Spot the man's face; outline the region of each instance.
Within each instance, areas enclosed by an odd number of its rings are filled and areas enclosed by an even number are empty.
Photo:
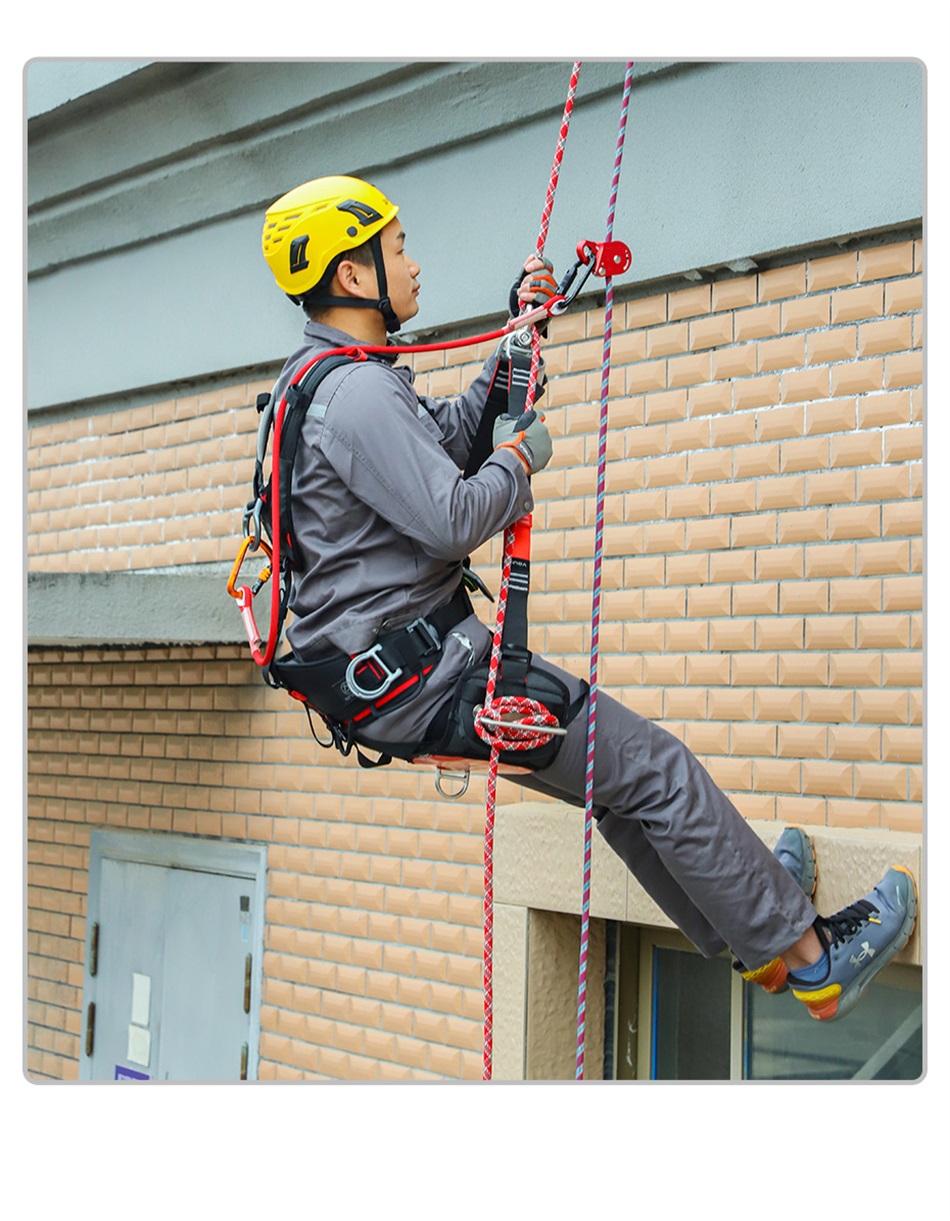
[[[417,315],[419,307],[417,299],[419,291],[418,279],[420,272],[419,266],[410,259],[405,248],[406,236],[398,216],[385,226],[380,235],[386,270],[388,295],[393,309],[402,324]]]

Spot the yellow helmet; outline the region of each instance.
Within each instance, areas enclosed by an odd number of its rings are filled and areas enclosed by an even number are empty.
[[[267,210],[262,236],[263,254],[280,288],[296,302],[319,283],[335,258],[359,246],[380,232],[399,211],[377,188],[359,179],[342,176],[332,176],[309,181],[284,195]]]

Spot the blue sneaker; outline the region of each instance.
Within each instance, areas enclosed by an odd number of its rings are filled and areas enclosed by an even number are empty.
[[[817,882],[816,860],[812,844],[808,836],[798,827],[790,826],[783,831],[773,851],[774,855],[794,879],[809,899],[814,895]],[[733,967],[740,972],[745,981],[759,985],[768,993],[776,994],[788,991],[787,968],[781,958],[776,958],[755,970],[748,970],[740,963],[734,962]]]
[[[913,877],[907,869],[895,865],[868,895],[828,918],[819,917],[814,927],[828,954],[828,967],[821,981],[811,982],[789,971],[786,980],[796,998],[804,1003],[813,1019],[825,1021],[837,1020],[853,1008],[872,979],[887,965],[909,940],[916,921],[916,890]]]

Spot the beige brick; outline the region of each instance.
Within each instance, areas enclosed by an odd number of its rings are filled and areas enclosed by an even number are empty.
[[[766,411],[756,412],[756,437],[759,442],[802,436],[805,430],[806,408],[798,406],[780,408],[776,406]]]
[[[824,473],[808,474],[804,504],[809,505],[850,503],[854,501],[856,484],[854,471],[835,470]],[[834,461],[834,450],[831,459]]]
[[[870,431],[832,437],[832,466],[869,466],[879,464],[883,454],[882,439],[879,432]]]
[[[854,650],[831,654],[829,672],[829,682],[830,686],[854,688],[876,686],[880,683],[881,665],[881,654],[870,651]]]
[[[733,613],[740,616],[753,616],[763,614],[774,614],[778,612],[778,582],[761,582],[748,585],[736,585],[733,590]]]
[[[836,396],[866,394],[879,392],[884,384],[884,362],[879,358],[866,358],[836,365],[831,368],[831,391]]]
[[[874,726],[853,726],[843,725],[832,727],[829,731],[829,757],[835,759],[879,761],[882,757],[881,730]]]
[[[846,577],[855,575],[856,547],[852,544],[837,544],[807,548],[806,555],[805,574],[807,578],[833,577]]]
[[[781,334],[781,320],[780,307],[776,305],[765,305],[754,308],[736,311],[734,323],[734,335],[736,342],[747,342]]]
[[[898,573],[906,573],[910,571],[910,544],[905,540],[887,540],[879,542],[861,542],[857,549],[856,575],[865,576]]]
[[[821,327],[828,327],[830,319],[830,294],[819,294],[787,301],[781,307],[782,328],[784,332],[801,331],[811,331]]]
[[[888,726],[882,729],[882,761],[889,763],[918,763],[922,762],[923,746],[923,736],[921,727],[902,727]]]
[[[906,692],[885,689],[881,690],[860,691],[856,692],[856,720],[860,723],[879,725],[891,724],[902,725],[907,723],[908,715],[908,698]]]
[[[756,508],[760,510],[800,508],[805,502],[805,479],[799,475],[758,479],[756,483]]]
[[[780,613],[784,615],[813,615],[827,612],[829,591],[827,581],[782,581],[780,593]]]
[[[804,264],[796,264],[760,273],[759,278],[759,300],[765,302],[801,295],[806,292],[806,269]]]
[[[710,376],[712,380],[720,380],[742,378],[756,374],[756,347],[748,343],[742,345],[716,349],[710,355]]]
[[[709,313],[711,308],[711,286],[706,284],[669,293],[669,317],[671,321],[679,319],[694,317]]]
[[[738,379],[733,383],[733,406],[736,411],[778,404],[779,398],[779,379],[776,374]]]
[[[825,691],[814,689],[805,691],[803,695],[803,720],[812,723],[834,723],[838,722],[849,723],[854,720],[854,692],[834,690]]]
[[[884,461],[890,463],[920,461],[923,456],[923,430],[922,425],[913,424],[905,428],[888,429],[884,435]]]
[[[790,688],[760,688],[755,691],[755,715],[758,720],[799,722],[802,718],[803,702],[803,691]]]
[[[762,548],[755,553],[755,576],[757,580],[785,580],[803,577],[804,570],[804,549],[800,547],[779,547],[775,548]]]
[[[868,763],[857,763],[854,769],[854,795],[858,798],[877,800],[895,800],[906,799],[908,795],[909,773],[907,767],[892,765],[879,765]]]
[[[756,652],[733,653],[730,658],[730,679],[733,686],[774,685],[777,680],[778,658],[777,653],[765,651],[757,646]]]
[[[881,509],[881,534],[885,537],[912,535],[921,535],[923,523],[923,507],[921,501],[916,501],[892,503],[883,505]]]
[[[713,450],[706,452],[695,452],[690,454],[688,460],[688,479],[691,484],[724,480],[728,480],[733,477],[732,456],[728,451]]]
[[[736,479],[746,479],[758,476],[779,474],[780,468],[780,448],[778,444],[769,444],[761,442],[752,445],[737,447],[733,452],[733,473]]]
[[[685,483],[688,469],[688,460],[686,455],[673,455],[648,459],[644,463],[644,483],[647,488],[669,487]]]
[[[829,608],[833,614],[868,612],[879,612],[882,608],[882,583],[878,580],[832,580],[830,583]]]
[[[708,353],[702,353],[673,358],[668,361],[667,376],[669,388],[675,388],[685,386],[691,386],[708,381],[710,376],[710,358]],[[661,388],[655,386],[646,388],[654,389]]]
[[[760,342],[756,345],[757,355],[757,372],[766,373],[791,369],[798,369],[805,364],[805,352],[806,344],[805,337],[801,335],[793,335]]]
[[[867,248],[858,252],[858,280],[862,282],[874,279],[880,279],[912,274],[914,270],[914,257],[913,242],[907,241],[878,247]]]
[[[732,546],[737,548],[773,544],[777,541],[789,541],[778,538],[778,515],[774,513],[762,513],[732,518],[731,535]]]
[[[802,439],[783,441],[781,445],[781,469],[783,473],[820,470],[825,471],[829,465],[830,453],[829,440],[824,437],[809,437]]]
[[[667,298],[665,294],[629,301],[626,305],[626,329],[653,326],[667,322]]]
[[[887,317],[877,321],[864,323],[858,327],[858,352],[860,356],[882,355],[903,352],[912,347],[912,319],[908,316]]]
[[[828,512],[824,509],[808,509],[808,510],[784,512],[777,516],[777,541],[782,544],[801,542],[824,542],[827,536],[827,526]]]
[[[721,347],[733,341],[733,315],[729,313],[716,313],[709,317],[698,319],[689,323],[689,347],[693,352],[711,348]]]
[[[890,466],[881,468],[864,470],[857,472],[856,493],[852,498],[862,502],[870,502],[907,499],[910,495],[911,479],[911,468],[907,466]]]
[[[824,727],[803,725],[781,724],[777,727],[777,752],[780,757],[805,760],[812,759],[821,759],[825,757],[828,732]]]
[[[828,655],[807,651],[799,653],[782,653],[777,660],[777,675],[775,681],[781,686],[826,686],[828,681]],[[813,620],[806,622],[806,635],[805,648],[808,649],[808,627]]]
[[[852,797],[854,782],[852,765],[847,763],[808,761],[802,765],[802,792],[806,794],[823,794],[830,797]]]
[[[651,361],[655,361],[659,358],[682,354],[689,351],[689,327],[685,322],[657,327],[647,332],[647,356]]]
[[[716,281],[712,284],[712,308],[717,311],[727,309],[738,309],[755,304],[757,299],[757,278],[752,275]]]
[[[880,615],[862,615],[857,618],[857,647],[861,649],[895,649],[908,648],[910,644],[910,617],[904,614],[884,614]]]
[[[824,364],[833,364],[838,362],[854,360],[857,354],[857,332],[855,327],[841,326],[808,334],[806,338],[807,363],[811,365]]]
[[[831,315],[832,323],[837,324],[862,320],[880,316],[883,311],[883,286],[879,284],[865,284],[858,287],[845,289],[836,292],[832,294]]]
[[[679,389],[665,392],[649,393],[645,396],[644,410],[644,419],[646,424],[685,419],[687,414],[687,395],[685,390]]]
[[[729,412],[732,408],[732,385],[729,381],[707,385],[691,386],[687,393],[689,417],[712,415]]]
[[[755,580],[755,559],[753,551],[729,550],[722,552],[713,552],[708,556],[709,578],[712,584],[728,584]]]
[[[823,366],[783,372],[781,376],[780,395],[782,403],[799,402],[816,399],[824,399],[829,396],[831,383],[829,369]]]
[[[667,384],[667,362],[663,360],[655,360],[636,363],[626,368],[625,390],[628,395],[639,395],[666,388]]]
[[[922,310],[923,305],[922,294],[922,280],[918,275],[904,279],[891,281],[885,285],[885,311],[889,314],[899,314]]]
[[[808,291],[812,292],[857,283],[857,253],[844,253],[834,256],[808,261]]]

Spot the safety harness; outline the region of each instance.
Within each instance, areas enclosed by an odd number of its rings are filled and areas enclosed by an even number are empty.
[[[332,649],[308,661],[289,653],[277,657],[275,645],[282,635],[294,573],[301,570],[302,558],[293,523],[292,478],[302,429],[321,383],[332,370],[366,359],[365,349],[332,351],[310,362],[287,388],[277,414],[273,393],[259,396],[257,406],[261,415],[252,490],[244,518],[245,540],[227,588],[239,602],[252,649],[268,685],[283,689],[305,706],[313,729],[312,712],[321,717],[330,737],[323,745],[335,747],[345,756],[354,751],[361,767],[388,765],[394,757],[416,762],[421,756],[445,767],[460,756],[488,760],[491,751],[477,734],[467,710],[482,704],[488,677],[474,670],[422,742],[373,744],[371,722],[415,698],[442,657],[444,640],[452,629],[472,612],[469,590],[491,594],[465,558],[458,589],[448,603],[400,628],[379,636],[367,650],[350,655]],[[522,558],[521,580],[513,581],[505,637],[505,689],[511,698],[542,699],[554,707],[547,713],[562,732],[584,701],[569,702],[561,683],[536,673],[527,644],[527,557]],[[504,340],[463,476],[472,477],[492,452],[492,427],[501,413],[521,417],[528,389],[531,352],[522,333],[513,332]],[[266,651],[254,620],[251,600],[270,577],[273,566],[277,568],[277,598]],[[236,588],[235,581],[247,551],[263,548],[271,563],[252,587]],[[532,758],[532,767],[546,766],[555,753],[548,748]],[[364,745],[379,752],[376,760],[366,756],[355,739],[358,732]],[[265,477],[265,457],[272,448],[271,477]]]

